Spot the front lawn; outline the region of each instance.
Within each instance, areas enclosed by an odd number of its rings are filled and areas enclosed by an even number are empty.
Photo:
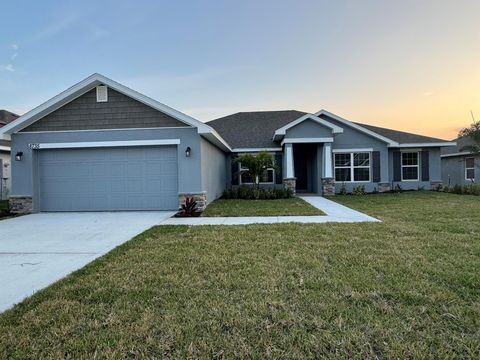
[[[0,358],[362,358],[478,358],[480,354],[480,209],[478,197],[421,192],[415,193],[335,197],[337,201],[382,219],[384,223],[331,224],[284,224],[233,226],[156,226],[65,279],[36,294],[0,317]]]
[[[260,216],[293,216],[297,215],[301,216],[320,215],[325,215],[322,211],[314,207],[300,198],[293,197],[295,198],[270,200],[254,200],[232,199],[218,199],[209,204],[206,209],[201,215],[205,217],[217,217]]]

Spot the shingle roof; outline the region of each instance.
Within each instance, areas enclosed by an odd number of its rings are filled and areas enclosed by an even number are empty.
[[[265,148],[278,147],[281,145],[272,141],[275,130],[297,119],[307,113],[289,109],[284,111],[270,111],[248,112],[241,112],[210,121],[207,124],[215,129],[230,146],[232,148]]]
[[[416,143],[427,143],[446,142],[447,140],[410,133],[381,127],[365,124],[355,122],[355,124],[359,125],[367,129],[401,144]]]
[[[2,127],[6,125],[19,117],[19,115],[17,115],[9,111],[0,109],[0,127]]]
[[[210,121],[207,124],[215,129],[227,142],[233,148],[261,148],[278,147],[280,144],[272,141],[275,130],[299,118],[308,113],[294,110],[287,110],[283,111],[273,111],[241,112]],[[446,142],[446,140],[376,126],[359,123],[354,123],[367,129],[401,144],[416,143],[427,143]]]
[[[463,148],[466,146],[476,145],[473,139],[469,137],[460,137],[452,141],[456,141],[457,145],[456,146],[450,147],[445,147],[441,149],[442,156],[443,155],[451,154],[463,152],[469,152]]]

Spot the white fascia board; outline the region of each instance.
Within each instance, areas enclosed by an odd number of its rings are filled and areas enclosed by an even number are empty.
[[[391,139],[387,138],[361,126],[350,121],[339,116],[322,109],[314,115],[319,116],[323,114],[332,118],[348,126],[382,141],[387,143],[389,147],[390,146],[393,147],[394,146],[398,146],[399,144]]]
[[[295,144],[293,143],[332,143],[334,139],[332,138],[334,137],[323,137],[321,138],[284,138],[281,143],[282,147],[285,143]]]
[[[29,144],[29,147],[34,150],[51,149],[74,148],[86,148],[109,147],[119,147],[142,146],[149,146],[172,145],[176,145],[180,144],[180,139],[166,139],[162,140],[144,140],[122,141],[108,141],[86,142],[76,142],[54,143],[47,143]]]
[[[406,143],[398,144],[394,146],[389,145],[388,147],[404,148],[415,147],[446,147],[457,146],[456,142],[439,142],[437,143]]]
[[[200,121],[157,101],[112,80],[100,74],[95,73],[64,91],[13,121],[0,129],[0,135],[7,134],[11,134],[20,130],[30,125],[41,118],[56,110],[67,103],[84,94],[98,85],[103,84],[146,105],[165,113],[190,126],[197,127],[199,133],[210,131],[210,127]]]
[[[232,150],[230,146],[228,144],[213,128],[211,132],[205,132],[200,134],[201,136],[211,143],[216,146],[220,149],[226,152],[231,152]]]
[[[342,153],[367,152],[372,152],[374,151],[373,148],[353,148],[351,149],[333,149],[332,152],[335,153]]]
[[[271,148],[236,148],[232,149],[232,152],[238,153],[251,152],[258,152],[265,151],[269,152],[282,151],[282,147],[277,147],[273,148],[273,147]]]
[[[465,152],[460,152],[448,154],[445,154],[441,155],[441,158],[446,158],[450,157],[463,156],[474,155],[474,153],[467,151],[463,151]]]
[[[11,148],[7,146],[0,146],[0,151],[6,151],[10,152],[11,150]]]
[[[343,129],[340,127],[320,118],[313,114],[306,114],[301,117],[276,130],[274,134],[273,140],[278,141],[281,137],[286,135],[286,131],[291,128],[297,125],[306,120],[311,120],[319,124],[331,129],[333,134],[339,133],[343,133]]]

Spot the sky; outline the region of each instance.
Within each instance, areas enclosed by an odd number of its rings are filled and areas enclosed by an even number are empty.
[[[294,0],[191,1],[187,0],[97,1],[30,1],[0,1],[2,20],[0,27],[0,108],[23,114],[95,72],[100,73],[200,120],[206,121],[240,111],[279,110],[293,109],[310,112],[325,109],[350,120],[448,139],[455,138],[459,130],[472,122],[471,112],[480,121],[480,1],[451,0]]]

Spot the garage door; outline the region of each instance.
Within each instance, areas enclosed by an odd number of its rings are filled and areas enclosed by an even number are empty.
[[[143,147],[127,147],[39,150],[39,202],[41,211],[105,211],[128,210],[174,210],[178,208],[177,171],[177,151],[176,146],[145,146]]]

